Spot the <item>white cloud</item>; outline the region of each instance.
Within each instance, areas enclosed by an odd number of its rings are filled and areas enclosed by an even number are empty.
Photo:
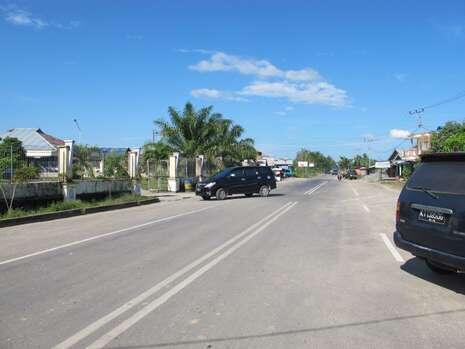
[[[390,132],[390,137],[395,138],[405,139],[409,137],[411,134],[411,132],[407,130],[397,129],[391,129]]]
[[[285,109],[286,111],[290,111],[294,110],[294,107],[290,106],[286,106]]]
[[[334,106],[343,106],[347,104],[347,95],[346,91],[337,88],[333,85],[324,81],[313,83],[295,83],[287,81],[274,82],[264,81],[257,81],[247,86],[240,92],[242,95],[253,96],[273,97],[280,98],[285,98],[293,102],[311,104],[322,104]]]
[[[41,29],[49,25],[49,23],[37,17],[35,17],[29,12],[23,10],[17,9],[13,9],[8,11],[5,11],[4,16],[5,21],[11,24],[19,26],[28,26],[33,27],[37,29]]]
[[[72,29],[78,27],[81,23],[77,21],[71,21],[66,24],[46,20],[38,17],[30,12],[20,8],[13,4],[12,5],[0,6],[0,12],[7,23],[17,26],[30,27],[40,30],[46,27],[53,27],[61,29]]]
[[[214,52],[207,60],[202,60],[194,65],[189,66],[190,69],[202,72],[235,72],[244,75],[250,75],[255,76],[259,80],[249,84],[239,91],[234,93],[235,96],[258,96],[267,97],[284,98],[295,103],[320,104],[335,106],[344,106],[348,104],[348,99],[346,91],[338,88],[328,82],[315,70],[311,68],[307,68],[296,70],[284,70],[280,69],[267,60],[259,60],[241,57],[220,52]],[[213,98],[221,98],[225,96],[219,94],[220,97]]]
[[[130,40],[139,41],[143,39],[143,36],[138,34],[126,34],[125,38],[128,40]]]
[[[395,74],[394,75],[395,79],[399,81],[400,82],[404,82],[406,80],[407,74],[401,73],[397,73]]]
[[[243,59],[237,56],[226,54],[222,52],[216,52],[207,60],[203,60],[194,65],[190,66],[190,69],[196,70],[202,72],[231,71],[235,71],[245,75],[255,75],[263,77],[269,77],[281,75],[282,72],[266,60],[259,60]]]
[[[216,98],[220,98],[222,94],[219,90],[203,88],[199,89],[195,89],[191,91],[191,95],[195,97],[199,97]]]
[[[201,88],[199,89],[195,89],[191,91],[191,95],[196,98],[215,99],[223,99],[233,101],[247,101],[247,99],[243,97],[235,95],[234,93],[230,93],[223,91],[216,90],[216,89]]]

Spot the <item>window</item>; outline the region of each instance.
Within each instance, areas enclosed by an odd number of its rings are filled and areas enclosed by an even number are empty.
[[[242,177],[243,175],[243,169],[241,168],[237,168],[239,169],[235,169],[231,171],[230,176],[233,177]]]
[[[439,161],[437,162],[426,162],[417,167],[407,185],[408,190],[414,187],[424,187],[436,192],[452,193],[461,195],[465,195],[465,162],[452,162]]]
[[[254,167],[247,167],[243,170],[245,170],[245,176],[249,178],[253,178],[257,176],[258,174],[258,172],[256,168]]]
[[[261,167],[259,167],[259,171],[260,175],[265,176],[270,176],[272,172],[269,167],[263,166]]]

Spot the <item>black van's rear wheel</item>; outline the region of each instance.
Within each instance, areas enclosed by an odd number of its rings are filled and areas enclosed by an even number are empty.
[[[429,260],[425,260],[425,262],[429,269],[438,274],[445,275],[454,273],[456,272],[452,269],[446,266],[436,262],[433,262]]]
[[[259,190],[259,195],[262,197],[266,197],[268,196],[270,192],[270,188],[268,186],[264,185],[262,185]]]
[[[225,190],[223,188],[219,188],[216,192],[216,196],[217,200],[223,200],[225,199],[227,195]]]

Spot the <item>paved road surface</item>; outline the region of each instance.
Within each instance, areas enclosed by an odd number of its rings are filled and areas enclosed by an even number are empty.
[[[286,181],[270,198],[235,198],[221,202],[190,199],[54,221],[0,229],[0,348],[260,348],[362,348],[462,348],[465,344],[465,334],[462,330],[465,319],[465,280],[463,276],[435,276],[418,260],[392,246],[393,219],[397,193],[379,186],[360,182],[336,182],[332,176],[315,179]]]

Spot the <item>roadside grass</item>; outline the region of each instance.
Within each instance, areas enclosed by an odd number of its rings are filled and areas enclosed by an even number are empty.
[[[115,195],[111,198],[107,198],[98,200],[91,200],[59,201],[53,202],[46,206],[35,209],[27,210],[19,208],[14,209],[9,212],[6,212],[0,215],[0,219],[12,218],[16,218],[28,216],[62,211],[74,209],[80,209],[118,204],[140,201],[147,198],[139,195],[129,194],[123,194],[119,195]]]

